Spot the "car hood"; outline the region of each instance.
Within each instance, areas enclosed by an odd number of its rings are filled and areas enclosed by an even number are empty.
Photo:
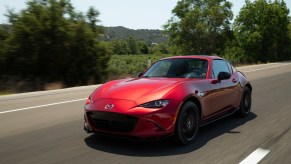
[[[134,78],[136,79],[131,79],[117,80],[109,82],[104,84],[100,87],[96,89],[92,95],[93,101],[99,99],[115,99],[130,100],[135,102],[138,104],[146,102],[163,98],[164,95],[181,83],[187,79],[175,78],[171,79],[167,78]]]

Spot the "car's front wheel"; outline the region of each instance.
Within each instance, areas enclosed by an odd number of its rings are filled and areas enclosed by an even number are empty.
[[[252,101],[251,98],[251,92],[249,88],[247,87],[245,87],[243,93],[240,104],[240,107],[239,112],[240,116],[245,117],[249,115],[251,108]]]
[[[182,107],[178,115],[178,116],[175,129],[175,137],[178,142],[184,145],[185,145],[193,141],[198,131],[200,118],[198,109],[195,103],[188,101],[190,102],[186,102]]]

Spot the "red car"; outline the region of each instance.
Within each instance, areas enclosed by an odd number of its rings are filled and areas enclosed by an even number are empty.
[[[198,128],[213,121],[226,116],[236,111],[242,116],[247,116],[251,108],[251,97],[252,87],[244,74],[238,71],[227,61],[217,56],[176,56],[159,60],[136,78],[110,81],[97,88],[89,97],[85,105],[84,118],[84,129],[88,132],[117,136],[136,137],[142,139],[154,139],[174,135],[178,142],[183,144],[187,144],[193,141],[198,132]]]

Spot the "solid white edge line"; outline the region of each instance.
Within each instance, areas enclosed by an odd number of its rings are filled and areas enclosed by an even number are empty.
[[[281,64],[278,62],[274,63],[270,63],[262,64],[252,65],[240,66],[235,68],[248,68],[261,66],[272,65],[277,64]]]
[[[54,103],[42,105],[29,107],[17,109],[4,111],[0,112],[0,114],[3,114],[13,112],[21,111],[37,108],[51,106],[56,105],[68,103],[80,101],[86,100],[88,98],[81,98],[83,99],[79,99],[66,101]]]
[[[240,164],[256,164],[262,160],[270,151],[271,150],[261,149],[263,148],[259,148],[257,149],[249,155],[249,156],[239,163]]]
[[[257,69],[246,71],[241,71],[246,73],[250,72],[253,72],[263,70],[273,68],[280,67],[288,65],[290,65],[291,63],[286,64],[280,65],[279,65],[268,67]]]

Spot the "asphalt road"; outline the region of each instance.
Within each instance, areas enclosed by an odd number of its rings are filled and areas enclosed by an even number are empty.
[[[96,86],[80,87],[53,91],[28,93],[4,96],[0,96],[0,164],[21,163],[31,164],[36,163],[103,163],[117,164],[146,163],[151,164],[155,163],[164,164],[177,163],[181,164],[206,163],[224,164],[229,163],[251,163],[246,160],[257,161],[261,163],[270,163],[291,164],[291,63],[282,63],[266,64],[239,68],[250,79],[253,86],[253,100],[252,113],[246,118],[239,118],[235,116],[230,116],[201,128],[195,142],[187,146],[176,146],[171,139],[160,141],[134,141],[104,137],[92,134],[86,134],[83,130],[83,107],[85,99]],[[256,150],[264,150],[265,155]]]

